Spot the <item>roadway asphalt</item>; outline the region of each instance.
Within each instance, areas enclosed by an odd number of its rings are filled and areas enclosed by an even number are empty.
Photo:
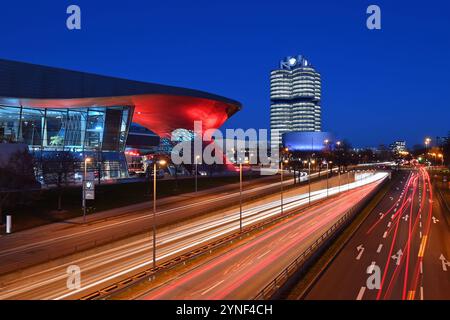
[[[313,300],[330,299],[363,300],[409,300],[450,299],[450,229],[444,215],[450,214],[443,207],[440,199],[435,196],[430,186],[429,175],[425,169],[421,168],[417,170],[404,171],[386,195],[358,229],[314,285],[305,298]]]
[[[148,268],[152,265],[152,250],[151,233],[146,233],[92,249],[58,259],[32,267],[0,276],[0,299],[69,299],[78,298]],[[159,263],[196,248],[215,239],[236,231],[239,227],[238,219],[239,215],[235,207],[213,213],[194,220],[181,223],[157,230],[157,258]],[[275,193],[243,207],[244,226],[280,214],[280,195]],[[284,202],[284,210],[288,210],[304,206],[308,203],[307,186],[303,186],[285,191]],[[68,290],[66,285],[67,275],[66,268],[71,265],[78,265],[82,271],[82,287],[78,290]],[[319,181],[313,184],[312,201],[326,197],[326,181]],[[43,250],[58,250],[59,243],[48,242],[44,245]],[[330,195],[339,191],[345,191],[347,186],[330,188]],[[339,185],[338,177],[334,176],[330,181],[330,187]],[[40,247],[36,246],[33,254],[41,254]],[[347,183],[345,175],[341,179],[341,184]],[[351,182],[351,187],[355,187],[360,184]],[[3,251],[0,255],[7,256]],[[125,224],[118,225],[125,228]]]
[[[376,181],[329,199],[297,215],[282,221],[272,228],[243,244],[226,252],[215,258],[200,264],[142,295],[138,299],[205,299],[210,300],[233,299],[252,299],[276,276],[302,253],[354,205],[360,201],[374,189],[380,180]],[[381,179],[382,174],[378,174],[376,178]]]
[[[152,217],[152,201],[104,212],[88,216],[85,225],[81,217],[58,223],[54,223],[8,235],[0,236],[0,275],[19,269],[24,268],[67,255],[82,251],[126,237],[141,233],[151,229]],[[203,191],[165,198],[158,200],[157,226],[165,225],[216,210],[228,202],[232,203],[238,201],[239,193],[239,184],[232,184]],[[279,176],[270,176],[244,182],[243,200],[250,199],[258,196],[272,193],[279,190]],[[293,179],[288,176],[285,182],[286,187],[293,184]]]

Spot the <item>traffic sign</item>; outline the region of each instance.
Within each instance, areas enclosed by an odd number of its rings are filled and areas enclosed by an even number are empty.
[[[95,198],[95,185],[93,180],[89,180],[85,181],[83,186],[84,190],[84,195],[86,200],[94,200]]]

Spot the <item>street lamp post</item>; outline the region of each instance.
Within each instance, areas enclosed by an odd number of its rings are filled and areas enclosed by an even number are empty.
[[[329,163],[331,166],[331,171],[332,169],[332,163],[334,162],[330,161],[328,162],[327,163],[327,199],[329,196]]]
[[[157,163],[156,159],[154,159],[153,164],[153,214],[152,220],[153,230],[153,268],[157,267],[156,266],[156,204],[157,180],[156,176]],[[162,166],[166,164],[166,160],[160,160],[159,163]]]
[[[242,183],[243,177],[242,160],[243,159],[239,158],[239,164],[240,188],[240,205],[239,218],[240,232],[242,232],[243,225],[242,220],[242,192],[243,188]]]
[[[341,178],[340,180],[341,171],[339,167],[338,168],[338,193],[340,193],[341,185]]]
[[[309,166],[308,173],[309,191],[309,198],[308,196],[309,201],[308,202],[310,206],[311,202],[311,164],[314,164],[315,162],[315,160],[311,160],[311,158],[309,162],[308,161]]]
[[[288,162],[288,160],[286,159],[282,161],[281,162],[281,167],[280,180],[281,196],[281,215],[283,215],[283,169],[283,163],[287,164]]]
[[[199,156],[197,155],[195,159],[195,193],[197,193],[198,187],[198,183],[197,179],[198,173],[198,164]]]
[[[240,170],[240,232],[242,232],[242,164],[241,160],[239,164]]]
[[[350,173],[347,169],[347,191],[349,191],[350,177]]]
[[[428,157],[427,158],[428,154],[428,148],[431,141],[431,139],[427,137],[425,140],[426,151],[425,156],[426,161]]]
[[[438,154],[438,156],[441,160],[441,163],[443,167],[444,165],[444,158],[443,154]]]
[[[91,158],[87,157],[86,157],[84,161],[84,171],[82,191],[82,198],[83,216],[83,223],[85,223],[86,219],[86,190],[87,172],[87,165],[91,160]]]

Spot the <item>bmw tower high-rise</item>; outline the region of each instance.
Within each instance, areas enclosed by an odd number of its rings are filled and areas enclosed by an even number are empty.
[[[296,131],[315,132],[321,132],[321,76],[304,56],[300,55],[296,57],[288,57],[281,61],[279,69],[271,71],[271,89],[270,93],[271,105],[271,146],[276,148],[280,146],[282,139],[282,134],[286,132]]]

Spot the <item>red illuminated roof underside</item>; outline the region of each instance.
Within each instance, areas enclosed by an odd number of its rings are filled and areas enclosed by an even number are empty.
[[[0,98],[0,104],[12,106],[17,106],[47,108],[73,108],[103,106],[130,106],[134,107],[134,112],[132,121],[141,125],[154,132],[162,137],[170,137],[171,132],[176,129],[181,128],[193,130],[194,121],[202,121],[203,126],[203,130],[218,128],[232,115],[240,109],[239,105],[222,101],[198,97],[158,94],[146,94],[142,95],[107,97],[84,98],[68,99],[37,99],[15,98]]]

